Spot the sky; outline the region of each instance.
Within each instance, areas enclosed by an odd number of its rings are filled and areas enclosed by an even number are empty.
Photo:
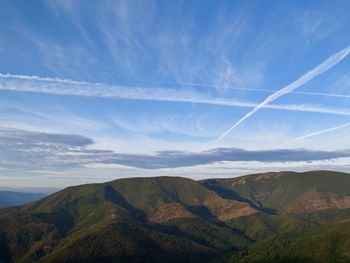
[[[237,176],[252,173],[289,170],[298,171],[325,169],[350,172],[350,31],[349,1],[272,1],[268,0],[228,1],[136,1],[81,1],[51,0],[44,1],[2,0],[0,7],[0,188],[21,188],[60,187],[139,176],[182,176],[196,179]]]

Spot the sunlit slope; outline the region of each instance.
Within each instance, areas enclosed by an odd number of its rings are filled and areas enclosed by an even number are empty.
[[[293,214],[313,212],[335,208],[336,209],[343,209],[350,208],[350,174],[327,171],[312,171],[314,172],[295,173],[291,172],[269,173],[250,175],[237,178],[227,179],[212,179],[206,180],[202,183],[209,188],[224,196],[236,196],[258,207],[273,211],[279,214]]]
[[[346,229],[350,215],[348,200],[350,193],[350,178],[348,174],[322,171],[318,172],[298,173],[289,172],[260,174],[228,179],[211,179],[198,182],[193,180],[176,177],[130,178],[99,184],[92,184],[70,187],[27,205],[0,210],[0,262],[202,262],[214,260],[225,262],[275,262],[272,260],[308,260],[312,262],[327,257],[347,260],[350,237]],[[310,235],[315,251],[320,250],[318,254],[305,254],[303,249],[310,241]],[[329,246],[335,252],[330,254]]]
[[[102,184],[93,184],[67,188],[32,204],[17,208],[1,210],[0,215],[0,228],[3,246],[1,257],[6,260],[19,261],[47,260],[51,261],[84,260],[88,258],[116,258],[128,260],[132,258],[162,257],[167,254],[179,254],[174,260],[178,260],[182,257],[187,258],[200,258],[215,254],[224,249],[233,250],[251,241],[226,225],[219,223],[260,212],[246,203],[221,197],[197,182],[189,179],[169,177],[144,178],[124,179]]]

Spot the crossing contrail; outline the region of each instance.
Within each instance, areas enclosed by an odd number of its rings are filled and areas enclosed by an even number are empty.
[[[55,77],[43,77],[37,76],[21,75],[5,73],[0,73],[0,79],[14,79],[26,81],[33,81],[57,83],[77,85],[88,86],[100,86],[101,88],[109,86],[109,85],[102,83],[97,83],[81,81],[78,81],[70,79],[63,79]],[[347,99],[350,99],[350,95],[344,94],[328,93],[316,92],[292,91],[288,93],[315,96],[335,97]],[[201,87],[216,88],[220,88],[220,85],[202,84],[198,83],[178,82],[162,82],[156,82],[159,84],[171,84],[183,86]],[[278,91],[270,89],[247,88],[233,87],[228,88],[234,90],[251,91],[263,93],[274,93]],[[0,85],[0,89],[7,89]],[[56,93],[53,89],[51,93]],[[8,88],[14,90],[16,88]],[[146,83],[151,83],[150,81]],[[46,91],[49,93],[49,90]]]
[[[350,127],[350,122],[348,122],[348,123],[334,127],[318,131],[307,134],[296,138],[287,142],[286,144],[294,143],[295,142],[308,138],[324,134],[330,132],[345,128]]]
[[[92,97],[112,99],[124,99],[150,101],[159,101],[183,103],[191,103],[231,107],[238,107],[255,108],[259,104],[248,102],[209,96],[198,92],[182,89],[156,88],[152,88],[132,86],[126,86],[110,85],[102,83],[93,83],[53,77],[46,77],[6,74],[0,73],[0,90],[4,90],[20,92],[28,92],[39,93],[68,96],[75,96]],[[317,113],[330,114],[344,116],[350,116],[350,111],[347,109],[340,109],[296,104],[284,105],[269,104],[262,107],[277,110]]]
[[[194,87],[198,87],[217,88],[226,88],[226,86],[217,85],[201,83],[181,82],[159,81],[161,82],[157,82],[158,84],[171,85],[185,86]],[[296,91],[291,91],[290,94],[294,94],[305,95],[314,96],[335,97],[347,99],[350,99],[350,95],[345,94],[327,93],[318,92]],[[235,90],[248,91],[263,93],[275,93],[276,91],[277,90],[269,89],[250,88],[242,87],[230,87],[227,89],[231,90]],[[153,84],[156,82],[145,81],[143,80],[144,83]]]
[[[349,55],[350,51],[350,46],[347,46],[346,48],[331,56],[325,61],[317,66],[313,69],[308,72],[295,81],[281,89],[269,96],[263,101],[255,107],[244,116],[230,128],[223,133],[222,135],[217,138],[218,141],[222,139],[238,126],[244,121],[250,117],[262,108],[282,96],[293,91],[319,75],[325,72],[337,64]]]

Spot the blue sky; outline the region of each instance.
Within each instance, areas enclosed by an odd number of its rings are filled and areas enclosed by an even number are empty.
[[[179,175],[196,179],[210,177],[229,177],[262,171],[330,169],[350,172],[350,72],[349,1],[86,1],[0,1],[0,187],[63,187],[68,185],[103,181],[132,176]]]

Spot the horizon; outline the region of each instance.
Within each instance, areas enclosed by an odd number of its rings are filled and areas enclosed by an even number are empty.
[[[169,175],[147,176],[140,176],[124,177],[120,178],[112,179],[108,181],[96,182],[85,183],[69,185],[62,187],[33,187],[21,188],[1,186],[0,188],[0,192],[12,192],[35,193],[40,193],[48,195],[52,194],[65,189],[69,187],[77,186],[81,186],[93,184],[103,184],[119,180],[136,179],[145,179],[150,178],[148,179],[164,177],[171,178],[177,178],[190,179],[194,181],[199,181],[215,179],[228,179],[239,178],[249,176],[265,174],[276,173],[294,173],[298,174],[314,172],[332,172],[343,173],[348,174],[344,172],[325,170],[309,170],[297,172],[295,171],[287,171],[280,170],[282,171],[267,171],[259,173],[253,173],[238,175],[218,177],[192,178],[191,176],[175,175]]]
[[[169,175],[147,176],[125,177],[113,179],[108,181],[96,182],[85,183],[79,184],[69,185],[62,187],[47,187],[29,188],[23,187],[25,188],[7,187],[0,187],[0,192],[25,193],[38,193],[48,195],[48,196],[60,191],[64,190],[70,187],[79,187],[87,185],[98,185],[113,182],[120,180],[137,179],[143,179],[166,178],[175,178],[188,179],[199,182],[218,179],[218,180],[231,179],[235,179],[252,176],[256,176],[268,174],[281,174],[286,173],[303,174],[324,172],[333,173],[348,174],[348,173],[336,171],[326,170],[310,170],[295,172],[297,171],[290,171],[284,170],[286,171],[280,170],[282,171],[267,171],[259,173],[252,173],[235,176],[217,177],[208,177],[201,179],[195,179],[188,176],[174,175]]]
[[[350,1],[321,2],[227,1],[187,1],[179,3],[155,1],[122,1],[100,2],[68,1],[44,1],[29,2],[23,1],[4,1],[0,3],[0,162],[0,188],[35,189],[62,188],[73,185],[104,182],[124,178],[137,177],[178,176],[197,180],[209,178],[229,178],[262,172],[329,170],[350,173],[350,73],[350,37],[348,33]]]

